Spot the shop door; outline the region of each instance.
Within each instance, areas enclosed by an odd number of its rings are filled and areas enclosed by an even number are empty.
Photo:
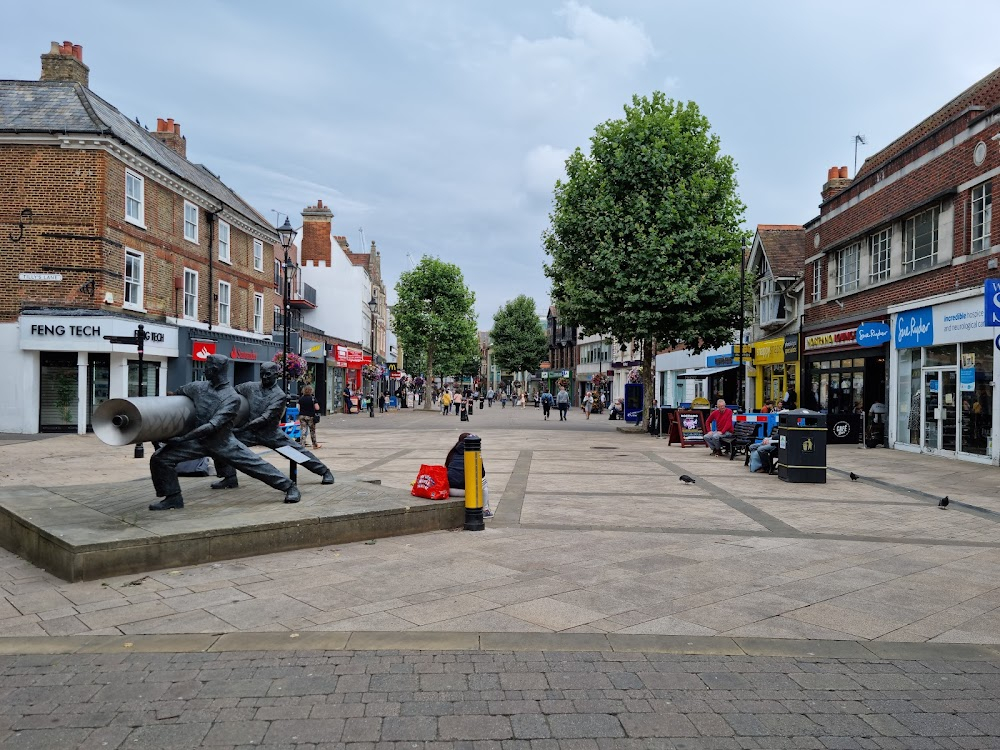
[[[923,444],[924,452],[941,452],[954,453],[956,449],[957,423],[957,372],[953,369],[924,369]]]
[[[90,354],[88,372],[88,392],[87,425],[88,432],[92,430],[92,414],[95,408],[110,398],[110,355],[104,354]]]

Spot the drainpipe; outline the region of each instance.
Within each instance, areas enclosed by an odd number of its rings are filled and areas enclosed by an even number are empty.
[[[208,225],[208,267],[209,271],[208,310],[208,330],[213,331],[214,307],[214,299],[213,295],[214,283],[214,253],[213,249],[215,222],[218,211],[206,212],[206,216]]]

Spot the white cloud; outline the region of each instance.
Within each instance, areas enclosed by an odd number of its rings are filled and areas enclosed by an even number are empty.
[[[565,162],[571,153],[567,150],[558,148],[548,145],[540,145],[530,150],[525,157],[523,163],[523,176],[525,189],[533,194],[551,195],[557,180],[564,178],[565,174]]]

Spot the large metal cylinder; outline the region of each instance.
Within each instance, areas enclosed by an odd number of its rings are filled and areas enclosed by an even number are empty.
[[[107,445],[120,446],[145,442],[163,441],[186,433],[195,427],[195,405],[187,396],[173,396],[135,397],[124,399],[109,399],[98,406],[93,412],[92,421],[94,433]],[[244,424],[249,418],[249,403],[241,395],[241,408],[235,425]]]

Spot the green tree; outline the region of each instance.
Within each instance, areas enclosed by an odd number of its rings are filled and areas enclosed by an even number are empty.
[[[541,362],[546,359],[548,354],[546,335],[535,309],[535,303],[532,298],[522,294],[502,306],[495,315],[491,334],[493,357],[502,370],[513,372],[533,372],[538,370]]]
[[[652,405],[654,376],[653,363],[655,348],[681,345],[695,352],[729,343],[740,321],[739,272],[744,207],[737,193],[734,161],[720,151],[719,140],[694,102],[678,103],[655,91],[651,98],[634,96],[623,117],[597,125],[588,155],[577,148],[566,162],[567,179],[556,184],[549,227],[542,236],[550,260],[544,271],[551,280],[553,299],[566,323],[582,327],[587,333],[611,335],[620,341],[641,341],[646,414]]]
[[[426,359],[426,376],[424,409],[431,410],[431,391],[435,368],[445,374],[454,374],[470,354],[478,350],[477,324],[474,309],[475,295],[465,284],[461,271],[457,266],[425,255],[415,268],[402,274],[395,287],[397,302],[394,308],[396,334],[405,351],[422,353]]]

